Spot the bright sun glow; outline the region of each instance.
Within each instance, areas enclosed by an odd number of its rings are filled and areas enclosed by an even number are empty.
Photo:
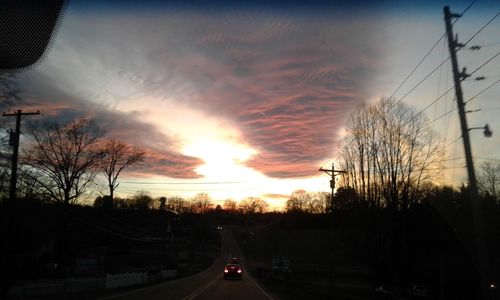
[[[251,158],[251,156],[257,153],[257,151],[243,145],[236,144],[226,141],[206,140],[194,141],[184,147],[183,154],[201,158],[206,163],[197,169],[197,172],[207,178],[216,179],[239,178],[237,179],[248,178],[249,173],[248,170],[244,171],[241,164]]]

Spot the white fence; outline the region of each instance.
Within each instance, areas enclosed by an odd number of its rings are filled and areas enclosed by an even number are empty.
[[[175,269],[171,270],[163,270],[162,273],[162,279],[174,278],[177,277],[177,270]]]
[[[19,297],[28,296],[42,296],[68,294],[103,291],[123,287],[138,285],[146,283],[150,280],[155,281],[159,279],[158,277],[154,278],[149,276],[147,272],[139,272],[135,273],[106,274],[106,277],[82,278],[70,278],[63,280],[44,280],[17,282],[11,285],[10,292],[11,296]],[[161,272],[161,279],[168,279],[177,277],[177,270],[165,270]]]
[[[115,288],[131,286],[142,284],[147,282],[148,276],[148,272],[142,272],[140,273],[124,273],[112,275],[110,274],[106,274],[106,284],[105,289],[108,290],[115,289]]]
[[[87,292],[93,292],[103,290],[105,285],[105,278],[69,278],[65,280],[52,280],[48,281],[44,280],[17,283],[11,286],[10,294],[13,296],[39,296],[63,294],[67,294]]]

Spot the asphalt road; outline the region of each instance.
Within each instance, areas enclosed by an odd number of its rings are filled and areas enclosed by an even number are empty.
[[[219,299],[256,300],[272,300],[273,298],[265,292],[243,268],[243,276],[242,280],[223,280],[223,270],[225,265],[231,257],[237,257],[242,258],[243,265],[245,265],[239,248],[234,238],[230,232],[226,230],[221,230],[221,253],[212,266],[206,270],[192,276],[130,291],[104,297],[100,300],[128,300],[171,299],[188,300]]]

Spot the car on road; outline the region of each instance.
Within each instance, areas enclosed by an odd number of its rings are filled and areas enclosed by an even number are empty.
[[[242,280],[242,273],[243,273],[241,265],[237,263],[228,263],[224,268],[224,273],[223,275],[224,279],[225,279],[233,278]]]
[[[241,263],[239,262],[239,258],[236,257],[232,257],[230,261],[230,263],[237,264]]]

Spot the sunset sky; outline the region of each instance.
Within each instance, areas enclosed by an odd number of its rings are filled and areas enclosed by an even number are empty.
[[[39,118],[67,121],[84,116],[94,118],[106,131],[106,135],[144,148],[147,159],[143,164],[123,174],[117,195],[125,197],[145,189],[155,196],[193,196],[200,192],[208,192],[214,200],[235,199],[251,196],[261,197],[278,209],[294,190],[329,191],[329,177],[316,170],[321,166],[330,167],[340,143],[349,114],[359,105],[390,96],[444,32],[443,5],[450,5],[453,12],[462,12],[471,1],[385,1],[375,5],[370,1],[356,1],[351,4],[336,5],[331,1],[307,5],[299,1],[270,5],[265,1],[239,5],[202,1],[185,4],[75,0],[71,2],[45,58],[33,69],[18,75],[18,82],[23,91],[23,103],[1,107],[5,111],[15,109],[39,109],[42,114]],[[482,109],[468,115],[470,127],[481,127],[488,122],[494,136],[486,140],[480,131],[471,131],[476,166],[487,159],[499,158],[500,132],[500,84],[496,84],[468,104],[467,109]],[[451,143],[460,136],[458,114],[455,110],[432,124],[448,147],[443,182],[457,185],[466,180],[461,140]],[[485,45],[481,51],[459,51],[459,64],[473,70],[500,51],[500,16],[480,32],[470,44]],[[452,86],[451,67],[448,61],[402,101],[422,109]],[[500,3],[496,1],[477,1],[454,26],[461,41],[468,39],[500,11]],[[394,96],[400,99],[449,55],[444,38],[419,68]],[[463,85],[466,100],[500,79],[500,56],[478,70],[477,76],[487,76],[485,81],[466,80]],[[454,93],[449,93],[424,112],[430,121],[454,108]]]

